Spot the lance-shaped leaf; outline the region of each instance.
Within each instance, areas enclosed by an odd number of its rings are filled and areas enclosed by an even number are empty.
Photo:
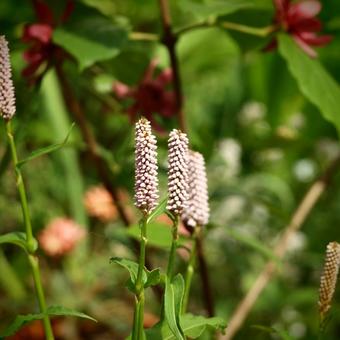
[[[36,314],[18,315],[12,323],[8,327],[0,336],[1,339],[7,337],[14,335],[18,330],[26,324],[32,321],[37,320],[41,320],[45,317],[43,313],[38,313]],[[85,318],[96,322],[95,319],[81,312],[68,308],[61,306],[50,306],[47,310],[47,315],[54,316],[72,316],[76,317]]]

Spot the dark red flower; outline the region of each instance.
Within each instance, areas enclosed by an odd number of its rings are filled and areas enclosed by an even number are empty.
[[[22,40],[26,43],[30,44],[30,47],[25,51],[23,56],[28,65],[22,71],[23,76],[27,78],[30,84],[32,84],[41,79],[41,78],[53,61],[53,59],[61,55],[60,50],[52,41],[53,30],[58,24],[63,22],[68,19],[74,8],[74,4],[72,0],[67,0],[64,11],[59,19],[55,18],[54,14],[48,5],[42,0],[32,0],[34,9],[37,19],[36,23],[25,25],[23,32]]]
[[[303,51],[311,57],[316,57],[317,53],[313,48],[313,46],[323,46],[329,43],[333,38],[329,35],[324,35],[318,36],[317,34],[321,29],[321,21],[315,17],[321,10],[322,6],[320,2],[316,0],[305,0],[297,2],[293,2],[290,0],[274,0],[276,11],[274,23],[293,37],[293,38]],[[277,42],[275,38],[267,47],[266,50],[271,50],[277,46]]]
[[[132,87],[120,82],[115,82],[113,85],[113,90],[117,98],[121,100],[130,98],[134,102],[128,107],[127,111],[129,114],[132,121],[136,120],[137,115],[143,115],[152,122],[154,126],[159,128],[155,122],[153,114],[157,113],[166,118],[174,116],[176,113],[176,100],[174,92],[168,89],[168,85],[172,82],[172,70],[169,68],[164,69],[156,77],[155,75],[156,67],[158,63],[157,60],[152,60],[146,70],[142,79],[137,86]]]

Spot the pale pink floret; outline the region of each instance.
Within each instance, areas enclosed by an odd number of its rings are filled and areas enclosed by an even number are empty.
[[[50,256],[61,256],[66,254],[72,251],[76,246],[86,235],[85,229],[72,220],[67,218],[55,218],[50,222],[40,234],[38,238],[41,248]]]
[[[12,78],[12,72],[8,47],[8,43],[5,37],[0,35],[0,114],[4,119],[9,120],[14,116],[16,110],[15,101],[15,96],[13,83]]]
[[[88,189],[84,197],[84,201],[85,207],[89,215],[95,217],[104,222],[114,220],[117,216],[117,210],[115,206],[111,195],[109,191],[102,185],[97,185],[99,186],[94,186]]]

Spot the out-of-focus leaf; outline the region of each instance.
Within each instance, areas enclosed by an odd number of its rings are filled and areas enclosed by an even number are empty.
[[[75,124],[76,123],[72,123],[71,127],[64,140],[60,143],[56,143],[52,145],[33,151],[28,157],[23,160],[19,161],[17,165],[19,168],[26,163],[36,158],[53,152],[58,150],[66,145],[70,136],[72,130]]]
[[[261,241],[254,238],[255,237],[247,236],[243,235],[234,230],[229,229],[225,231],[228,234],[233,238],[240,242],[241,243],[246,245],[252,248],[262,254],[269,259],[275,261],[280,261],[270,248],[266,247]]]
[[[0,236],[0,244],[11,243],[9,244],[14,244],[22,248],[26,251],[27,250],[26,235],[25,233],[21,232],[11,232]],[[34,249],[37,249],[38,244],[36,240],[34,238]]]
[[[115,23],[97,11],[93,9],[86,8],[82,5],[80,10],[75,9],[74,13],[78,17],[71,16],[67,23],[54,31],[53,38],[54,42],[61,46],[76,58],[81,70],[99,61],[110,59],[117,55],[128,38],[128,29],[126,24],[119,23]],[[76,6],[80,7],[80,3]]]
[[[273,327],[269,327],[261,325],[253,325],[252,328],[254,328],[266,333],[271,334],[275,334],[279,336],[282,340],[291,340],[293,339],[286,331],[277,329]]]
[[[184,0],[179,3],[181,10],[188,12],[194,13],[195,17],[201,19],[206,19],[212,16],[218,16],[230,14],[242,9],[249,8],[268,8],[272,7],[271,1],[265,0],[232,0],[228,1],[218,0],[202,1]]]
[[[36,320],[41,320],[45,317],[43,313],[38,313],[36,314],[18,315],[12,323],[8,327],[0,336],[0,338],[7,337],[14,335],[21,327],[30,322]],[[85,318],[96,322],[95,319],[81,312],[76,311],[62,306],[50,306],[47,310],[47,314],[53,316],[72,316],[76,317]]]
[[[324,118],[333,123],[340,133],[340,116],[338,112],[340,105],[340,87],[324,68],[319,61],[312,59],[305,54],[288,35],[280,34],[278,38],[279,44],[279,51],[282,56],[287,62],[289,70],[295,78],[301,91],[314,105],[318,107]]]
[[[171,331],[177,340],[184,340],[185,338],[183,331],[181,327],[180,322],[181,309],[184,292],[184,281],[183,277],[178,273],[171,282],[167,276],[166,280],[164,300],[164,306],[165,318]]]

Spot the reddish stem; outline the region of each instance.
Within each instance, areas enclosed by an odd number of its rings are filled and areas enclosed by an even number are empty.
[[[186,126],[184,114],[183,109],[183,101],[182,86],[181,77],[180,77],[178,60],[176,54],[176,45],[177,39],[176,35],[172,32],[171,23],[171,18],[169,6],[167,0],[159,0],[161,16],[162,20],[163,32],[163,42],[168,50],[173,76],[174,89],[176,98],[176,106],[179,124],[180,129],[184,132],[186,132]]]

